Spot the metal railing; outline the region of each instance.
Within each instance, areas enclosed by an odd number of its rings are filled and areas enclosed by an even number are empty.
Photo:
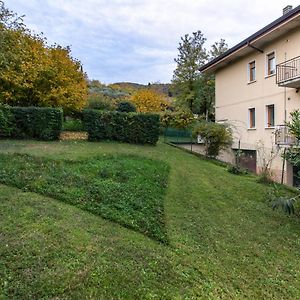
[[[283,84],[288,81],[290,81],[300,77],[300,56],[294,58],[279,64],[276,67],[276,82],[278,85]]]
[[[275,136],[275,144],[280,145],[286,146],[290,145],[294,145],[296,143],[296,139],[295,136],[290,133],[289,128],[285,125],[278,125],[277,127],[276,125]]]

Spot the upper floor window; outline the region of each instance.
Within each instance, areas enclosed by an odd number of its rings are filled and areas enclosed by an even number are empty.
[[[249,63],[248,66],[248,78],[249,82],[252,82],[256,80],[256,66],[255,61],[253,61]]]
[[[255,120],[256,122],[255,112],[255,108],[249,108],[248,113],[249,120],[249,124],[248,125],[249,129],[254,129],[256,127]]]
[[[276,62],[275,57],[275,53],[274,51],[268,54],[267,55],[267,67],[266,65],[267,69],[267,74],[265,75],[269,76],[275,74],[276,70]]]
[[[266,108],[266,127],[269,128],[273,128],[275,125],[275,108],[274,104],[270,105],[267,105]]]

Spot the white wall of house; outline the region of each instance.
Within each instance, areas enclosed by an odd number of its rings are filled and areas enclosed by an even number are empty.
[[[266,154],[270,153],[271,149],[277,151],[274,141],[274,128],[267,128],[266,106],[274,104],[275,108],[275,125],[280,125],[284,124],[285,118],[285,106],[286,108],[287,119],[289,119],[289,113],[296,109],[300,109],[300,92],[293,88],[285,88],[279,87],[276,83],[276,75],[267,76],[266,72],[267,58],[267,54],[274,51],[276,58],[276,64],[280,63],[298,56],[300,56],[300,30],[296,29],[274,41],[270,41],[263,49],[264,53],[254,50],[250,54],[231,63],[225,67],[216,71],[216,120],[220,121],[225,120],[231,124],[234,130],[234,143],[233,148],[238,148],[238,141],[240,141],[241,149],[247,149],[256,150],[258,142],[261,141],[264,145]],[[272,168],[275,178],[279,181],[281,177],[282,166],[281,149],[273,162]],[[256,70],[256,80],[249,84],[249,63],[255,60]],[[249,128],[249,108],[255,108],[256,122],[255,128]],[[292,182],[291,166],[286,164],[284,178],[286,183],[291,184]],[[258,171],[262,164],[259,153],[258,154],[257,167]]]

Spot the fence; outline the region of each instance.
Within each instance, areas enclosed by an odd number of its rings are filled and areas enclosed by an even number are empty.
[[[197,143],[197,138],[193,138],[191,129],[187,128],[181,129],[175,128],[171,128],[169,127],[164,129],[164,142],[176,144],[190,144],[192,145]]]

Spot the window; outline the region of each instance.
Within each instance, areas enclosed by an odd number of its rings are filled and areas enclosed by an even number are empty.
[[[276,68],[275,56],[275,52],[274,51],[268,54],[267,55],[267,74],[265,75],[269,76],[275,74]]]
[[[267,128],[271,128],[275,126],[275,109],[274,104],[270,105],[267,105],[266,108],[266,126]]]
[[[251,129],[255,128],[256,124],[255,123],[256,119],[255,114],[255,108],[251,108],[247,111],[249,112],[248,114],[249,118],[249,122],[248,126],[250,130]]]
[[[251,62],[250,62],[248,66],[248,72],[249,72],[248,76],[249,82],[252,82],[256,80],[256,70],[255,61]]]

